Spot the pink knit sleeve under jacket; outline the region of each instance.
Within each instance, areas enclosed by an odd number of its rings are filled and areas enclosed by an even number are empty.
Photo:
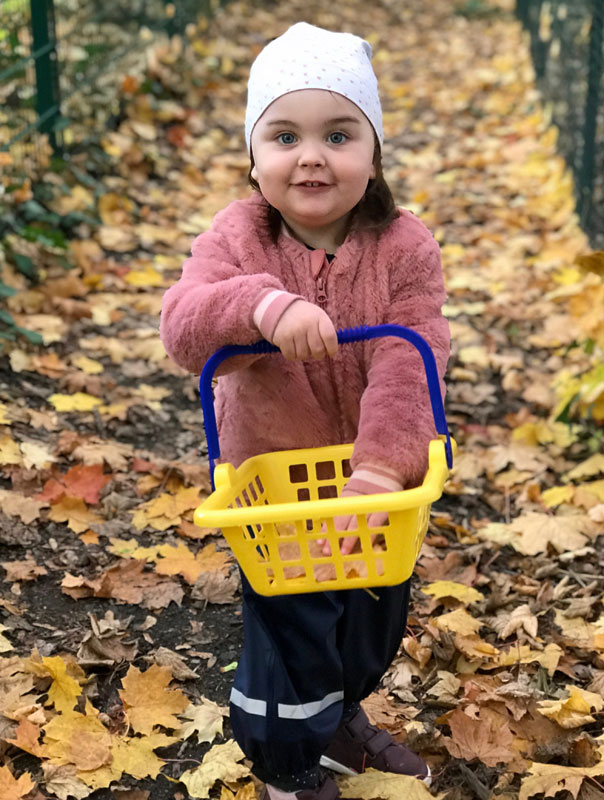
[[[441,311],[445,297],[438,245],[421,220],[404,209],[383,233],[351,232],[331,262],[321,263],[321,251],[313,251],[281,232],[276,243],[269,233],[266,201],[255,192],[249,199],[236,201],[215,217],[212,228],[194,241],[192,257],[186,261],[181,279],[164,294],[160,334],[167,351],[178,364],[193,372],[199,372],[208,357],[222,344],[249,343],[261,337],[252,320],[254,308],[267,289],[280,289],[321,305],[337,328],[393,322],[413,328],[425,337],[435,353],[440,377],[444,376],[448,356],[449,330]],[[240,368],[220,376],[215,397],[222,457],[236,466],[248,457],[262,452],[355,442],[352,466],[372,464],[393,468],[406,487],[420,482],[427,466],[428,443],[435,433],[421,356],[405,341],[389,339],[340,346],[333,359],[288,362],[279,353],[250,358],[237,364]]]

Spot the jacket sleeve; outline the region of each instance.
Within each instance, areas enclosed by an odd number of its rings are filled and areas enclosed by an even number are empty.
[[[405,340],[387,337],[375,343],[368,373],[368,383],[361,400],[359,427],[351,463],[354,470],[363,463],[395,469],[406,489],[420,484],[427,470],[429,441],[436,436],[423,362],[417,350]],[[443,395],[445,390],[443,379],[449,355],[449,326],[441,311],[446,298],[438,243],[431,237],[419,245],[411,257],[405,258],[403,267],[391,276],[390,303],[384,321],[409,327],[424,337],[434,352]]]
[[[193,243],[191,257],[185,261],[180,279],[163,295],[160,325],[161,339],[168,354],[179,365],[190,372],[199,373],[207,359],[219,348],[228,344],[250,344],[262,338],[253,320],[253,313],[260,297],[269,289],[285,289],[279,280],[268,273],[247,274],[231,251],[225,234],[218,229],[211,229],[196,238]],[[219,372],[220,374],[251,364],[259,356],[246,356],[227,360]]]

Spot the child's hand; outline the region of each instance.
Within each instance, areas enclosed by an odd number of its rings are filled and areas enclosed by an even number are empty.
[[[382,467],[369,465],[360,465],[355,471],[341,493],[340,497],[346,497],[400,491],[404,488],[395,471]],[[354,531],[357,527],[357,519],[355,515],[346,515],[334,518],[334,526],[337,531]],[[388,515],[385,511],[368,514],[367,521],[369,527],[378,527],[385,524],[388,520]],[[350,554],[355,547],[358,537],[353,535],[343,539],[340,546],[340,552],[345,555]],[[330,544],[328,540],[318,540],[323,547],[323,555],[331,555]]]
[[[335,355],[338,346],[336,330],[328,315],[320,308],[312,303],[299,299],[287,308],[276,325],[271,341],[279,348],[286,359],[291,360],[307,360],[311,358],[318,359]]]

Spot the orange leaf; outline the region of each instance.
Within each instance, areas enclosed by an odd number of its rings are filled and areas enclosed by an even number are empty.
[[[95,504],[99,502],[99,492],[105,485],[111,481],[111,476],[103,474],[103,464],[93,464],[91,465],[77,465],[68,470],[63,479],[66,486],[71,496],[78,497],[91,504]]]
[[[7,739],[6,741],[27,752],[37,757],[41,757],[41,748],[39,743],[40,729],[34,724],[24,717],[19,722],[16,733],[15,739]]]
[[[4,800],[20,800],[34,788],[34,783],[30,774],[26,772],[17,779],[13,775],[7,766],[0,766],[0,797]]]
[[[86,530],[92,525],[97,524],[102,524],[105,520],[96,514],[88,510],[87,506],[81,498],[65,495],[60,502],[52,506],[49,517],[52,521],[59,522],[67,522],[68,526],[76,533],[81,533]]]

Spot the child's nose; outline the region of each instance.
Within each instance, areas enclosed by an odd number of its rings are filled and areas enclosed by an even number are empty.
[[[304,147],[300,153],[299,158],[299,166],[312,167],[321,166],[326,162],[320,147],[309,143],[309,144]]]

